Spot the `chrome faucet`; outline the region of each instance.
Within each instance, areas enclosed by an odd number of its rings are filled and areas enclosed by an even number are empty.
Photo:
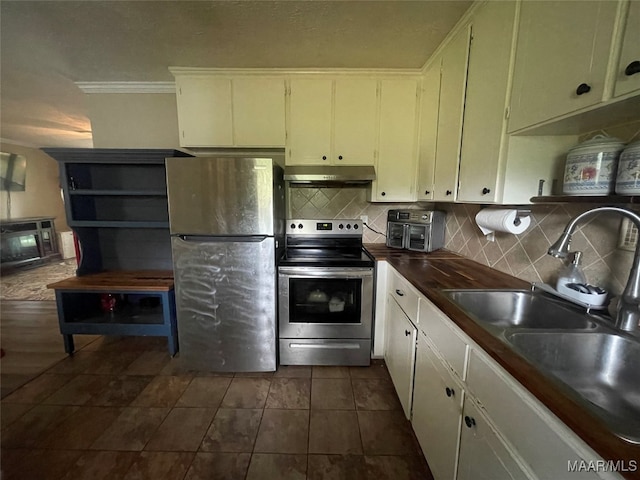
[[[615,323],[616,327],[626,331],[634,332],[638,327],[640,320],[640,244],[637,244],[631,269],[627,284],[618,302]],[[585,218],[601,212],[608,212],[617,213],[629,219],[640,231],[640,216],[633,211],[622,208],[604,206],[606,207],[598,207],[587,211],[573,218],[567,225],[562,235],[548,250],[548,254],[558,258],[566,258],[570,254],[569,249],[572,235],[576,225]]]

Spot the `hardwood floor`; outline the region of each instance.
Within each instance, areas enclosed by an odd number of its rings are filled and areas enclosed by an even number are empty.
[[[2,398],[37,376],[58,362],[66,358],[62,337],[59,332],[56,305],[54,301],[31,301],[5,300],[0,302],[0,345],[5,354],[0,361],[0,385]],[[74,338],[77,351],[98,338],[97,336],[78,335]]]

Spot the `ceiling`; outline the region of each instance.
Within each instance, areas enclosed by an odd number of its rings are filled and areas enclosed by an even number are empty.
[[[127,1],[58,1],[0,0],[0,102],[0,137],[5,141],[29,146],[92,147],[90,124],[85,105],[85,95],[74,82],[165,82],[174,80],[167,67],[272,68],[420,68],[472,3],[461,0],[326,1],[322,0],[292,1],[247,0],[237,1],[155,1],[149,0]]]

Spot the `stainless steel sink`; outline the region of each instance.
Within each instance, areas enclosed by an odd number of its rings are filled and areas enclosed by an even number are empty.
[[[516,327],[542,329],[593,329],[598,325],[587,316],[541,294],[526,290],[452,290],[441,290],[441,292],[474,319],[480,323],[502,328]]]
[[[505,335],[506,341],[544,373],[554,377],[578,394],[578,399],[586,400],[584,405],[605,421],[618,436],[640,444],[640,342],[625,336],[612,333],[584,332],[513,332]]]

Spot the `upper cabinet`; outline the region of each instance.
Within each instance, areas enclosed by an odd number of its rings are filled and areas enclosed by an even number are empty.
[[[439,58],[432,62],[422,78],[422,88],[419,141],[417,196],[417,200],[433,200],[434,191],[434,171],[435,167],[439,112],[439,105],[441,78],[441,59]]]
[[[271,147],[285,145],[285,78],[262,76],[247,76],[231,77],[212,74],[196,73],[182,73],[172,70],[176,79],[176,88],[178,119],[180,134],[180,145],[184,147],[218,147],[222,146]]]
[[[638,56],[637,1],[630,1],[630,17],[626,18],[629,3],[624,0],[616,1],[609,0],[584,2],[544,1],[526,0],[522,2],[515,59],[509,126],[508,131],[513,132],[565,116],[601,106],[612,98],[614,90],[617,96],[637,90],[640,83],[639,75],[625,76],[624,69]],[[623,59],[618,60],[621,45]],[[627,27],[623,37],[622,32],[627,21]],[[577,129],[580,122],[575,122]]]
[[[622,40],[620,59],[616,73],[614,96],[616,97],[640,90],[640,3],[636,0],[629,3],[629,8],[624,27],[624,33]]]
[[[516,9],[516,2],[489,2],[481,7],[472,19],[472,40],[469,54],[464,114],[457,200],[463,202],[493,202],[497,199],[500,159],[503,153],[505,112]]]
[[[377,179],[373,182],[371,200],[385,202],[416,201],[415,188],[417,149],[417,113],[418,81],[415,77],[405,79],[382,79],[380,89],[381,93],[378,156],[376,173]]]
[[[460,154],[462,127],[464,111],[471,30],[469,26],[459,31],[443,51],[442,58],[439,110],[437,126],[437,139],[434,176],[435,181],[433,200],[446,201],[452,201],[456,199],[458,168]]]
[[[287,164],[292,165],[325,164],[338,165],[374,165],[376,132],[377,84],[376,79],[356,77],[334,79],[330,78],[292,78],[290,82],[289,112],[287,131]]]

